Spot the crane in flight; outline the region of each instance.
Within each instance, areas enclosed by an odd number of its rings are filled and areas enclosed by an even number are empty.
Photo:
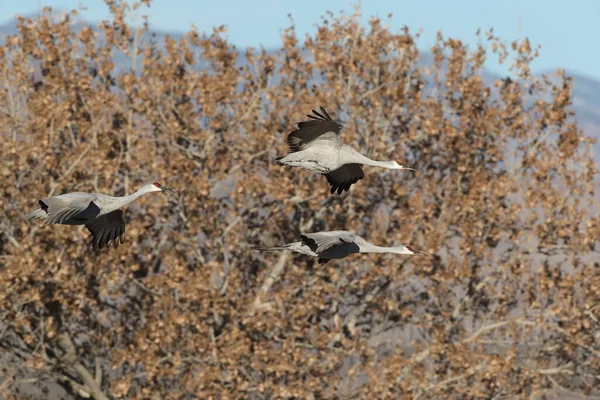
[[[97,247],[101,249],[108,246],[112,242],[115,248],[124,242],[125,224],[121,208],[129,204],[144,194],[152,192],[175,192],[156,182],[142,186],[134,193],[127,196],[115,197],[99,193],[72,192],[38,200],[40,208],[32,211],[25,216],[29,219],[43,219],[47,225],[55,224],[72,225],[85,225],[92,235],[92,247]]]
[[[289,154],[283,157],[278,157],[276,160],[279,165],[283,165],[299,167],[325,175],[330,187],[330,194],[347,192],[352,184],[365,177],[361,165],[367,165],[397,170],[415,170],[402,166],[399,161],[376,161],[365,156],[340,140],[339,134],[343,126],[339,123],[333,120],[324,108],[320,106],[320,112],[312,109],[313,115],[306,115],[313,120],[309,120],[297,123],[298,129],[290,133],[287,138],[289,149]]]
[[[351,232],[341,230],[339,231],[329,231],[301,234],[301,241],[290,243],[277,247],[254,247],[255,250],[266,251],[283,250],[287,250],[319,258],[319,264],[323,264],[332,259],[341,259],[346,257],[351,254],[360,253],[391,253],[405,255],[423,255],[427,256],[428,254],[413,250],[411,246],[402,245],[391,247],[382,247],[371,244],[356,234]]]

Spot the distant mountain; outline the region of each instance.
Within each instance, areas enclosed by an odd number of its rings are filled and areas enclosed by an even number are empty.
[[[600,140],[600,80],[573,72],[567,70],[567,75],[573,77],[573,105],[579,126],[587,135]],[[159,31],[152,31],[146,35],[146,39],[153,39],[159,44],[164,42],[164,37],[169,36],[177,41],[184,35],[180,33]],[[12,19],[0,25],[0,42],[3,42],[6,36],[16,33],[16,20]],[[130,59],[122,54],[116,53],[114,61],[116,70],[125,70],[130,68]],[[421,52],[420,63],[424,65],[432,64],[433,58],[430,52]],[[73,31],[77,32],[84,26],[85,22],[82,18],[72,18]],[[502,77],[487,71],[483,75],[484,80],[489,84]],[[58,20],[65,17],[66,12],[58,10],[53,12],[53,16]],[[595,144],[595,158],[600,164],[600,143]],[[554,71],[543,71],[550,77],[554,75]],[[272,49],[269,53],[277,53],[278,49]],[[244,49],[239,49],[240,55],[244,53]],[[93,27],[96,23],[90,23]]]
[[[590,136],[600,139],[600,81],[596,79],[575,73],[573,74],[568,74],[574,78],[573,93],[573,98],[574,108],[576,112],[576,116],[582,129]],[[596,144],[597,156],[600,155],[600,147],[598,143]]]

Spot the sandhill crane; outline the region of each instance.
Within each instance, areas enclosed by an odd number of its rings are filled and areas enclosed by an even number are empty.
[[[290,133],[286,139],[289,146],[289,154],[284,157],[278,157],[276,160],[279,165],[296,166],[325,175],[327,180],[331,187],[330,191],[331,195],[336,191],[340,195],[344,190],[348,191],[351,185],[364,178],[364,175],[361,164],[397,170],[415,170],[403,166],[397,161],[375,161],[361,154],[350,146],[343,143],[339,138],[339,134],[343,126],[339,123],[333,120],[324,108],[320,107],[320,113],[312,109],[313,115],[307,115],[311,120],[297,123],[298,129]]]
[[[402,245],[391,247],[382,247],[371,244],[353,232],[341,231],[330,231],[301,234],[301,241],[297,242],[289,243],[279,247],[254,247],[255,250],[265,251],[282,250],[287,250],[315,257],[319,257],[319,264],[323,264],[327,262],[331,259],[341,259],[351,254],[358,253],[390,253],[406,255],[428,255],[425,253],[414,251],[410,246]]]
[[[26,215],[28,219],[36,218],[44,219],[46,224],[85,225],[92,235],[92,247],[104,248],[112,242],[115,248],[124,242],[125,222],[123,218],[123,211],[120,209],[146,193],[163,191],[164,192],[174,192],[156,182],[143,186],[133,194],[121,197],[115,197],[99,193],[74,192],[55,196],[39,200],[40,208],[31,212]]]

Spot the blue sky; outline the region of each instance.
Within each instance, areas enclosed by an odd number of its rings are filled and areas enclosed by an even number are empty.
[[[496,34],[507,41],[528,36],[533,45],[542,44],[541,57],[533,65],[534,71],[542,71],[559,67],[600,79],[600,0],[363,0],[361,5],[365,23],[371,15],[386,19],[387,13],[392,13],[391,28],[396,31],[406,24],[412,31],[423,29],[420,47],[425,48],[432,44],[438,30],[442,30],[445,36],[457,38],[469,44],[476,43],[475,31],[479,28],[486,30],[493,27]],[[281,30],[289,25],[288,14],[292,14],[299,36],[303,37],[306,32],[314,32],[314,25],[327,10],[351,12],[358,0],[210,0],[154,0],[150,9],[145,9],[154,28],[169,31],[185,31],[194,23],[201,31],[210,31],[213,26],[227,24],[230,41],[240,47],[250,46],[272,48],[279,47]],[[102,0],[0,0],[0,23],[10,19],[16,14],[36,13],[41,6],[48,5],[58,9],[71,9],[83,6],[88,9],[81,14],[89,20],[100,20],[108,17],[107,9]],[[505,72],[504,67],[498,67],[490,63],[489,67],[496,72]]]

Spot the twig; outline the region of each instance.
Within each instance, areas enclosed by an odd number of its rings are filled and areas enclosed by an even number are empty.
[[[245,113],[236,120],[231,123],[228,128],[229,128],[228,131],[230,131],[245,119],[253,110],[256,103],[260,98],[264,91],[264,88],[260,89],[258,89],[253,95],[250,101],[250,103],[246,108],[246,109]]]
[[[147,288],[147,287],[140,282],[136,279],[132,279],[132,282],[145,292],[152,295],[157,296],[162,296],[162,294]]]
[[[99,357],[95,357],[95,381],[99,388],[100,387],[102,386],[102,368]]]
[[[58,181],[63,181],[69,176],[86,155],[87,153],[91,148],[91,144],[89,144],[80,154],[77,158],[70,166],[65,173],[61,175]],[[58,186],[58,183],[54,182],[52,182],[51,187],[51,189],[47,197],[51,197]]]
[[[422,362],[429,356],[431,349],[432,348],[428,347],[415,355],[414,358],[413,364],[419,364]],[[409,371],[410,367],[410,365],[406,365],[402,370],[400,374],[399,373],[396,379],[396,382],[400,382],[403,378]]]
[[[75,347],[69,335],[65,332],[58,336],[58,346],[64,353],[62,359],[62,361],[70,364],[75,371],[83,381],[85,385],[76,384],[75,386],[81,391],[87,393],[97,400],[108,400],[108,397],[103,392],[92,375],[82,363],[78,361]],[[65,377],[70,380],[66,375]]]
[[[461,380],[470,376],[474,374],[478,370],[482,369],[484,366],[483,364],[477,365],[479,366],[469,368],[466,373],[453,377],[446,379],[440,382],[431,384],[420,390],[414,398],[416,400],[424,393],[433,389],[440,388],[446,386],[451,383]]]
[[[396,67],[392,72],[391,76],[388,81],[384,82],[364,93],[359,97],[358,102],[362,101],[365,98],[375,93],[384,87],[391,84],[395,84],[397,82],[393,79],[397,73],[403,65],[404,64],[400,63]],[[404,53],[402,49],[402,54],[399,56],[402,57]]]
[[[213,346],[212,351],[212,355],[215,362],[216,363],[218,364],[219,363],[219,359],[218,355],[217,350],[216,338],[214,332],[214,328],[211,326],[209,330],[210,339]]]
[[[508,325],[512,321],[503,321],[484,326],[480,328],[473,334],[468,338],[460,342],[462,344],[470,343],[482,335],[489,331],[497,329]],[[520,319],[512,320],[516,324],[528,326],[536,326],[537,324],[533,322],[525,320]]]
[[[600,358],[600,351],[597,350],[583,343],[580,343],[572,339],[571,340],[570,334],[563,329],[557,326],[554,326],[550,328],[553,329],[563,334],[566,338],[568,340],[572,343],[583,348],[584,348],[592,353],[595,357]]]
[[[567,393],[573,396],[584,399],[588,397],[585,395],[571,391],[561,385],[550,375],[546,376],[551,382],[554,386],[558,388],[565,393]]]
[[[237,216],[223,232],[221,236],[222,238],[226,236],[242,219],[242,217],[241,216]]]
[[[221,276],[216,272],[218,267],[215,264],[213,275],[213,287],[217,290],[223,295],[226,291],[226,284],[228,286],[229,276],[233,268],[231,266],[229,254],[224,238],[226,234],[225,232],[219,239],[218,237],[216,241],[220,243],[223,255],[223,278],[219,285],[217,285],[217,278]],[[235,224],[234,222],[230,225],[231,229]],[[242,218],[238,216],[239,220]]]
[[[11,244],[17,248],[21,248],[21,246],[19,242],[11,235],[10,235],[6,229],[2,229],[2,231],[0,231],[0,233],[4,233],[4,234]]]
[[[262,306],[261,300],[261,296],[265,296],[274,283],[278,281],[281,274],[282,274],[288,258],[290,254],[286,251],[281,254],[278,261],[268,274],[262,286],[258,292],[255,299],[251,309],[251,313],[253,313]]]
[[[572,362],[570,362],[566,364],[558,367],[545,369],[540,369],[536,371],[539,373],[545,375],[565,374],[569,375],[573,375],[575,373],[570,369],[569,368],[573,366]]]
[[[382,284],[378,285],[372,290],[368,293],[358,306],[353,309],[348,316],[348,320],[343,327],[348,329],[351,334],[354,334],[355,328],[356,323],[358,318],[366,309],[377,295],[386,287],[390,284],[392,280],[388,277]],[[343,332],[343,328],[342,330],[336,334],[330,343],[331,344],[338,342],[341,340]]]
[[[472,296],[467,295],[466,295],[462,298],[461,299],[456,306],[452,314],[452,318],[456,320],[460,311],[462,305],[471,299]],[[485,284],[494,276],[490,275],[485,278],[477,285],[475,287],[474,293],[477,292],[482,289]]]

